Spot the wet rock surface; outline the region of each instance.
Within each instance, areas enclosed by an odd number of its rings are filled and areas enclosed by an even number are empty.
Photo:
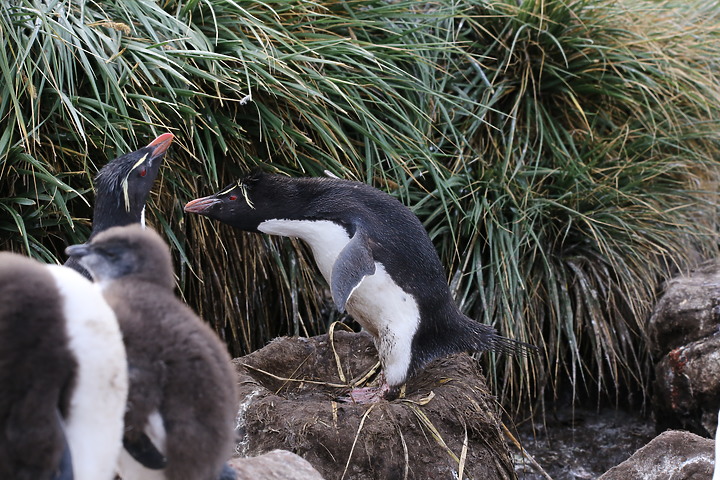
[[[523,447],[552,480],[573,480],[596,479],[601,475],[629,458],[634,452],[652,440],[656,434],[653,421],[633,411],[628,411],[612,407],[607,407],[600,410],[593,408],[568,407],[553,414],[547,413],[545,420],[536,419],[534,425],[528,422],[517,427],[517,437]],[[526,457],[522,455],[518,447],[510,446],[519,480],[548,480],[546,476]]]
[[[720,322],[720,261],[711,261],[686,276],[679,276],[667,282],[664,293],[660,298],[648,323],[648,330],[653,350],[657,356],[662,356],[674,349],[717,333]]]
[[[487,390],[484,378],[471,358],[463,353],[434,361],[419,375],[408,383],[405,398],[373,405],[360,405],[337,402],[338,397],[349,391],[348,386],[372,372],[378,358],[370,336],[362,333],[336,332],[312,338],[278,338],[261,350],[235,360],[241,403],[238,424],[241,441],[238,447],[241,455],[258,455],[278,448],[288,450],[302,456],[327,479],[448,479],[460,477],[486,480],[515,478],[512,462],[500,428],[498,406]]]
[[[601,480],[708,480],[712,477],[714,466],[714,441],[683,431],[668,431],[661,434],[631,456],[628,460],[613,468],[599,478]]]
[[[712,261],[687,276],[680,276],[668,282],[665,292],[658,302],[648,325],[649,334],[656,359],[653,410],[659,429],[674,428],[685,429],[704,436],[713,436],[717,420],[717,410],[720,403],[720,322],[720,262]]]

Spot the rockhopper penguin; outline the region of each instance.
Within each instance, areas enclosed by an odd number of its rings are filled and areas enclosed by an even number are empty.
[[[113,226],[122,226],[136,223],[145,224],[145,206],[149,193],[158,174],[165,154],[174,138],[173,134],[165,133],[158,137],[145,147],[119,157],[107,163],[98,173],[95,180],[96,195],[93,216],[92,231],[88,240],[92,239],[97,234]],[[70,258],[65,262],[65,266],[72,268],[83,274],[86,278],[90,278],[89,273],[77,263],[76,259]]]
[[[215,480],[232,476],[224,462],[231,456],[234,445],[234,425],[236,410],[235,379],[227,351],[214,332],[174,295],[175,280],[168,246],[155,231],[136,225],[113,227],[97,235],[89,243],[67,247],[66,253],[75,258],[85,267],[100,286],[107,301],[115,312],[124,338],[127,351],[130,385],[125,423],[124,451],[121,455],[119,472],[122,479]],[[158,463],[143,457],[156,451],[164,456]]]
[[[116,317],[105,301],[98,287],[73,270],[56,265],[48,266],[26,257],[6,252],[0,254],[0,478],[18,480],[112,480],[122,446],[123,421],[128,386],[126,357]]]
[[[185,211],[204,215],[243,230],[299,238],[309,245],[320,271],[330,286],[333,300],[338,310],[347,312],[374,336],[386,382],[378,390],[362,389],[351,392],[351,399],[360,402],[376,401],[381,397],[395,399],[403,383],[433,359],[456,352],[489,350],[525,354],[535,347],[500,336],[492,327],[473,321],[461,313],[452,298],[440,260],[422,224],[411,211],[390,195],[362,183],[332,178],[294,178],[257,172],[211,196],[193,200],[185,206]]]

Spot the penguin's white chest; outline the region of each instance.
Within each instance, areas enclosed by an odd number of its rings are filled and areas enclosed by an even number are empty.
[[[345,229],[333,222],[324,220],[312,221],[271,219],[260,223],[258,230],[267,234],[299,238],[305,242],[311,247],[315,261],[326,281],[330,282],[333,266],[340,253],[350,241],[350,237]]]
[[[419,325],[420,315],[416,299],[401,288],[388,273],[382,264],[375,262],[375,273],[364,278],[355,289],[347,301],[346,307],[349,313],[370,333],[374,336],[387,380],[390,385],[398,385],[404,382],[410,365],[412,340]],[[306,221],[273,219],[261,223],[257,229],[264,233],[299,238],[307,243],[311,248],[316,262],[324,278],[331,284],[333,267],[340,253],[350,241],[350,237],[345,229],[332,221]]]

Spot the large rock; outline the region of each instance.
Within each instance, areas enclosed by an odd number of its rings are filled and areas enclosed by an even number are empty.
[[[275,450],[268,453],[254,457],[233,459],[228,463],[237,472],[237,480],[324,480],[322,476],[308,462],[297,455],[287,451],[279,450]]]
[[[408,384],[406,398],[368,406],[337,402],[337,398],[348,391],[347,385],[364,376],[378,361],[370,335],[336,331],[333,337],[326,335],[310,338],[280,338],[258,351],[236,360],[242,405],[239,417],[240,454],[256,455],[279,448],[294,452],[309,461],[326,479],[423,479],[458,478],[459,470],[463,469],[463,477],[487,480],[516,478],[500,426],[500,417],[497,403],[487,390],[484,379],[473,360],[464,353],[436,360]]]
[[[705,436],[711,436],[715,429],[717,418],[717,410],[720,403],[720,336],[716,335],[671,350],[656,366],[656,374],[654,398],[654,409],[657,423],[662,427],[683,428]]]
[[[714,465],[714,442],[688,432],[674,431],[668,431],[663,433],[632,455],[629,459],[602,475],[598,480],[709,480],[712,476]]]
[[[716,333],[720,324],[720,261],[713,261],[694,271],[690,275],[676,277],[667,283],[664,294],[658,301],[648,324],[648,332],[656,356],[663,356],[672,350]]]
[[[674,428],[686,429],[708,437],[714,432],[717,420],[717,410],[720,403],[720,336],[717,331],[720,326],[720,262],[714,261],[695,271],[691,275],[678,277],[669,282],[665,292],[658,302],[647,327],[656,361],[656,376],[653,400],[653,411],[659,429]]]

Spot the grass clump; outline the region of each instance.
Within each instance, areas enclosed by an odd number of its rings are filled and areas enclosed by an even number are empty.
[[[185,2],[35,2],[15,0],[0,12],[0,35],[7,46],[0,54],[0,71],[7,87],[0,92],[0,246],[55,262],[66,244],[83,241],[89,232],[92,175],[110,158],[138,147],[166,130],[177,136],[151,201],[151,223],[164,230],[176,250],[183,296],[223,335],[235,356],[257,349],[277,334],[322,334],[335,315],[308,251],[297,242],[240,233],[200,218],[182,216],[182,205],[190,198],[205,195],[255,167],[294,174],[319,175],[326,170],[375,185],[410,205],[426,226],[448,270],[448,279],[461,306],[470,316],[494,325],[505,335],[540,346],[542,353],[536,360],[489,358],[489,376],[508,402],[560,390],[566,378],[576,391],[619,392],[622,387],[648,387],[651,368],[643,327],[660,281],[715,252],[719,100],[716,58],[720,58],[718,8],[710,2],[486,1],[387,2],[378,0],[303,2],[195,1]]]
[[[664,2],[489,2],[477,8],[477,21],[466,30],[473,57],[458,70],[455,86],[466,85],[467,96],[478,102],[473,115],[455,115],[452,125],[466,143],[449,155],[454,196],[460,205],[455,239],[444,235],[440,249],[459,275],[458,294],[468,309],[497,322],[502,331],[544,347],[543,371],[535,370],[540,377],[569,378],[572,385],[617,394],[619,386],[648,387],[652,369],[644,329],[660,281],[716,251],[714,187],[717,177],[719,99],[716,66],[706,47],[718,36],[717,8],[707,4],[697,11]],[[470,255],[458,254],[457,245],[467,245]],[[510,391],[518,386],[512,382],[504,387]],[[443,220],[435,226],[444,231]]]

